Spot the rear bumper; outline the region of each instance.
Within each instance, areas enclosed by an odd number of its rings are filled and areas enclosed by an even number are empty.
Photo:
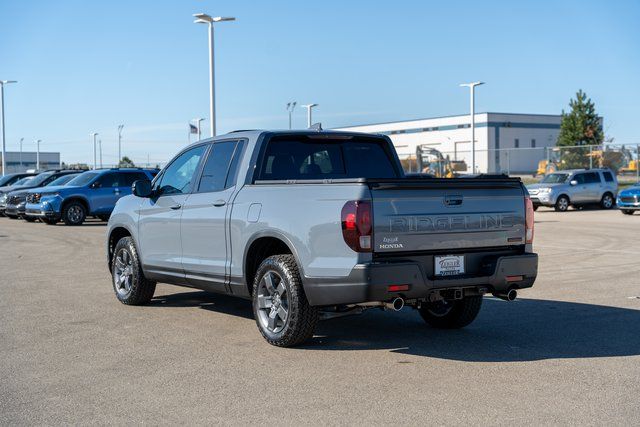
[[[304,278],[305,295],[312,306],[320,306],[361,303],[375,301],[387,301],[397,297],[408,299],[418,299],[427,298],[434,290],[485,286],[491,292],[505,292],[511,288],[520,289],[532,287],[537,276],[538,256],[534,253],[498,257],[492,265],[493,269],[489,274],[445,278],[428,276],[421,262],[378,262],[356,265],[349,276],[344,278]],[[388,285],[409,285],[408,291],[398,292],[388,292]],[[507,281],[507,277],[513,280],[515,276],[522,276],[522,280],[512,281]]]

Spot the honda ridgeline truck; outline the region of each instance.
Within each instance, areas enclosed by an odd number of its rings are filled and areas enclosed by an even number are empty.
[[[376,306],[399,311],[404,305],[416,308],[427,323],[438,328],[461,328],[472,322],[480,311],[483,295],[489,293],[502,299],[514,300],[517,290],[531,287],[536,279],[538,258],[533,251],[533,207],[521,180],[500,175],[444,179],[405,176],[391,141],[387,136],[325,131],[239,131],[191,145],[178,154],[152,181],[140,180],[133,183],[133,194],[119,199],[109,221],[106,246],[115,295],[124,304],[145,304],[152,299],[157,281],[252,299],[257,328],[269,343],[279,346],[294,346],[311,338],[318,318],[343,315]]]

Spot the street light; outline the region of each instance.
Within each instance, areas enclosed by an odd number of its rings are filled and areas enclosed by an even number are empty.
[[[19,144],[20,150],[19,160],[20,164],[20,170],[22,173],[22,168],[23,164],[22,159],[22,146],[24,138],[20,138]]]
[[[201,121],[203,121],[206,119],[202,118],[196,118],[192,120],[197,123],[197,140],[200,141],[201,137]]]
[[[474,174],[476,173],[475,150],[475,103],[474,99],[475,87],[484,84],[484,82],[472,82],[470,83],[460,84],[461,87],[470,87],[470,98],[471,134],[472,158],[472,173]]]
[[[94,159],[94,168],[92,169],[96,170],[97,168],[96,141],[96,136],[99,134],[94,132],[89,135],[93,137]]]
[[[2,137],[2,164],[1,162],[2,170],[2,176],[5,176],[6,172],[6,154],[5,131],[4,108],[4,85],[6,84],[17,83],[17,81],[5,80],[0,80],[0,125],[2,129],[1,133]]]
[[[307,109],[307,127],[310,128],[311,128],[312,124],[312,108],[313,108],[320,105],[319,104],[313,103],[314,104],[309,104],[303,105],[301,106]]]
[[[41,140],[39,139],[35,141],[37,146],[36,157],[36,170],[39,171],[40,169],[40,144]]]
[[[210,137],[216,136],[215,102],[214,53],[214,29],[213,24],[217,22],[234,21],[236,17],[212,17],[209,15],[202,13],[192,15],[197,19],[193,22],[196,23],[209,24],[209,62],[210,84]]]
[[[298,103],[294,101],[292,102],[288,102],[286,106],[287,112],[288,110],[289,124],[289,129],[292,129],[292,114],[297,104]]]
[[[121,153],[121,142],[122,132],[124,125],[122,124],[118,126],[118,167],[122,158]]]
[[[103,167],[102,156],[102,144],[101,140],[102,139],[98,140],[99,150],[99,162],[102,170]]]

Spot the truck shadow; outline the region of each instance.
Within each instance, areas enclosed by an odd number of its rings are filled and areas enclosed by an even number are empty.
[[[387,350],[394,353],[471,362],[509,362],[569,358],[611,357],[640,355],[640,310],[561,301],[521,299],[509,303],[488,296],[476,321],[466,328],[458,330],[439,330],[428,326],[414,309],[406,308],[398,313],[372,309],[361,315],[350,316],[319,322],[313,339],[298,350],[331,351]],[[253,315],[250,301],[197,290],[155,297],[150,304],[151,307],[194,307],[253,320]]]
[[[364,350],[389,349],[395,353],[474,362],[501,362],[528,361],[561,358],[578,358],[640,355],[640,310],[568,302],[524,299],[509,303],[491,298],[485,298],[481,312],[476,321],[466,328],[459,330],[437,330],[426,325],[415,310],[405,309],[398,314],[371,310],[360,316],[336,319],[320,323],[313,342],[303,348],[313,350]]]

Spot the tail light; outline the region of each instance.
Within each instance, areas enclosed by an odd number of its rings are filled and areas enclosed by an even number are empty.
[[[372,248],[372,234],[373,229],[372,222],[372,214],[371,203],[368,201],[349,201],[342,207],[341,217],[343,238],[347,245],[356,252],[371,252]]]
[[[533,243],[534,233],[534,211],[533,204],[530,197],[525,197],[525,232],[526,234],[525,239],[525,243],[529,244]]]

